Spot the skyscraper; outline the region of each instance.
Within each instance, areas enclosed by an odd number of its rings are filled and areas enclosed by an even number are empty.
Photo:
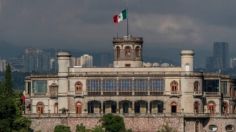
[[[214,64],[214,69],[224,69],[229,68],[229,46],[227,42],[214,42],[213,52]]]

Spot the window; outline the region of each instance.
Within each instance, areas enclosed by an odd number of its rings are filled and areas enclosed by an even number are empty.
[[[171,105],[171,113],[177,113],[177,106],[176,102],[172,102]]]
[[[51,97],[53,98],[57,97],[58,93],[58,85],[54,83],[53,83],[49,86],[50,96]]]
[[[215,125],[209,125],[209,130],[212,132],[216,132],[217,130],[217,126]]]
[[[118,60],[120,56],[120,47],[118,45],[116,48],[116,56]]]
[[[198,92],[199,90],[199,83],[200,82],[196,81],[194,83],[194,92]]]
[[[75,92],[78,93],[82,93],[82,90],[83,86],[81,82],[79,81],[75,83]]]
[[[227,125],[225,128],[226,132],[234,132],[234,126],[230,124],[231,125]]]
[[[171,92],[173,93],[177,93],[178,89],[178,85],[177,81],[173,80],[175,81],[172,81],[170,85],[171,87]]]
[[[128,46],[126,46],[125,49],[125,55],[126,57],[130,57],[131,55],[131,48]]]
[[[195,102],[194,103],[194,113],[197,113],[195,114],[199,113],[199,102],[197,101]]]
[[[219,92],[219,80],[206,80],[204,81],[205,87],[205,92]]]
[[[87,88],[88,92],[100,92],[101,90],[101,80],[97,79],[91,79],[87,80]]]
[[[77,102],[76,105],[76,114],[81,114],[82,112],[82,103],[81,102]]]
[[[223,112],[224,114],[228,113],[228,103],[227,102],[223,102]]]
[[[89,96],[100,96],[101,94],[101,80],[99,79],[89,79],[86,81],[87,85],[87,91]]]
[[[138,45],[135,49],[135,55],[136,57],[140,57],[140,54],[141,50],[139,46]]]
[[[164,80],[162,79],[150,79],[150,91],[151,91],[155,92],[153,91],[158,92],[156,91],[163,92],[164,90]]]
[[[55,103],[54,106],[54,113],[58,113],[58,103]]]
[[[119,82],[119,91],[121,92],[125,92],[132,91],[132,80],[130,79],[120,79]]]
[[[223,91],[223,95],[227,95],[227,81],[222,81],[220,82],[221,86],[220,86],[222,93]]]
[[[135,79],[134,82],[134,88],[135,92],[146,92],[148,88],[148,80],[146,79]]]
[[[44,104],[42,102],[38,102],[36,106],[37,108],[37,113],[39,114],[43,114],[44,112]]]
[[[115,79],[104,79],[103,82],[103,91],[106,92],[115,92],[117,87],[117,83]]]
[[[47,91],[47,81],[45,80],[33,80],[33,91],[35,95],[45,95]]]
[[[208,109],[211,114],[214,114],[215,112],[215,105],[216,107],[215,102],[211,101],[209,101],[208,104]]]

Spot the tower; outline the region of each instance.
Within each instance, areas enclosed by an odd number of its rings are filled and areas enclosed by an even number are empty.
[[[194,51],[192,50],[182,50],[180,54],[181,54],[181,66],[183,71],[193,71],[193,61]]]
[[[70,59],[71,55],[67,52],[60,52],[57,54],[58,62],[58,87],[59,85],[58,90],[58,102],[61,102],[58,104],[58,108],[61,109],[68,109],[69,104],[68,103],[68,96],[67,98],[68,90],[68,71],[69,73],[68,69],[70,66]]]
[[[114,56],[114,61],[113,63],[114,67],[142,67],[142,51],[143,39],[140,37],[125,36],[122,38],[113,38],[113,42]]]

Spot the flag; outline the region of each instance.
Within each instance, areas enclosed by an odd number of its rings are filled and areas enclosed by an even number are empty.
[[[120,14],[116,15],[113,16],[113,21],[114,23],[118,23],[126,19],[127,17],[127,11],[125,8]]]

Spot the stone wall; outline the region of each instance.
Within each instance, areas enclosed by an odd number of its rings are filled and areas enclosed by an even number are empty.
[[[72,131],[73,132],[75,132],[76,126],[78,124],[83,123],[86,127],[87,128],[92,128],[97,125],[99,125],[99,119],[101,118],[93,117],[85,117],[77,118],[69,117],[71,118],[63,117],[59,117],[61,118],[56,117],[53,117],[49,118],[34,118],[30,119],[32,120],[31,128],[35,131],[47,132],[51,132],[53,131],[55,126],[59,124],[69,125]],[[149,117],[126,117],[128,118],[124,118],[125,124],[127,129],[131,129],[135,132],[155,132],[166,122],[172,127],[179,131],[180,132],[183,130],[183,122],[182,118],[176,117],[178,118],[173,118]]]
[[[156,116],[150,117],[145,117],[139,116],[141,117],[135,116],[137,117],[126,117],[124,118],[125,124],[127,129],[131,129],[135,132],[156,132],[163,124],[168,123],[171,127],[175,128],[178,132],[205,132],[209,131],[209,125],[216,125],[217,127],[217,132],[226,132],[225,127],[228,125],[233,125],[235,130],[236,126],[236,118],[225,117],[205,118],[188,118],[184,120],[184,123],[182,117],[154,117]],[[55,126],[59,124],[69,125],[72,131],[73,132],[75,132],[76,126],[78,124],[79,124],[83,123],[86,127],[87,128],[92,128],[100,124],[99,121],[100,117],[44,117],[42,118],[31,118],[32,122],[31,127],[33,129],[37,132],[37,131],[41,130],[41,132],[51,132],[53,131]]]

